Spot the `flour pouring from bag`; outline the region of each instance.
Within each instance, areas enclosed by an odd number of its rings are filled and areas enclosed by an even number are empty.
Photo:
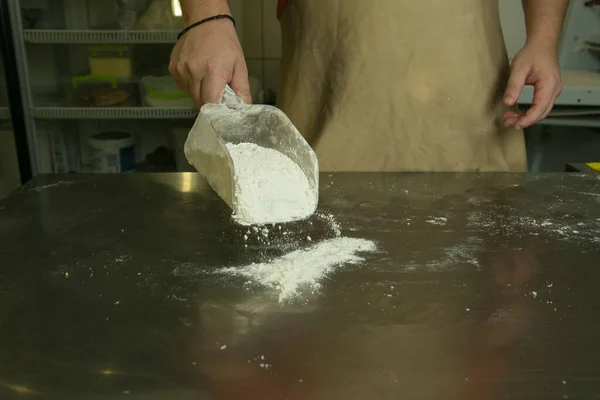
[[[315,212],[318,204],[318,163],[316,154],[284,113],[275,107],[263,105],[247,105],[227,86],[220,104],[207,104],[202,107],[185,144],[185,156],[233,211],[234,219],[242,225],[259,225],[290,222],[308,218]]]

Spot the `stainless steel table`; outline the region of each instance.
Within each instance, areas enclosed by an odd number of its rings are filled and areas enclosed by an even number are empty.
[[[273,237],[269,245],[243,239],[246,232],[229,221],[229,211],[196,174],[41,176],[14,195],[0,201],[0,398],[111,399],[115,398],[152,399],[585,399],[600,397],[600,179],[590,175],[435,174],[339,174],[322,176],[321,208],[337,217],[344,235],[376,240],[380,252],[368,254],[360,265],[343,265],[325,279],[320,293],[307,293],[301,301],[280,305],[274,292],[245,280],[217,275],[213,271],[273,257],[308,244],[304,238],[309,234],[315,243],[333,236],[332,229],[318,218],[285,227],[292,235]]]

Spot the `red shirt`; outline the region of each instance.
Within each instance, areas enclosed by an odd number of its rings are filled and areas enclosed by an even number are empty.
[[[288,0],[278,0],[277,17],[279,18],[287,6],[288,2]]]

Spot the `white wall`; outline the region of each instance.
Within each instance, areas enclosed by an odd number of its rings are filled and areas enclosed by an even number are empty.
[[[526,42],[526,33],[525,18],[521,0],[499,0],[501,19],[508,55],[511,60]]]

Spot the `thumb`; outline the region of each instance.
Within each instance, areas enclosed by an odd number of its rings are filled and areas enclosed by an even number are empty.
[[[241,97],[243,101],[247,104],[252,104],[251,90],[249,85],[248,72],[246,66],[238,64],[234,70],[234,71],[230,85],[236,94]]]
[[[523,67],[516,67],[511,70],[510,77],[508,82],[506,91],[504,97],[504,103],[508,106],[512,106],[516,104],[521,94],[523,88],[527,79],[528,69]]]

